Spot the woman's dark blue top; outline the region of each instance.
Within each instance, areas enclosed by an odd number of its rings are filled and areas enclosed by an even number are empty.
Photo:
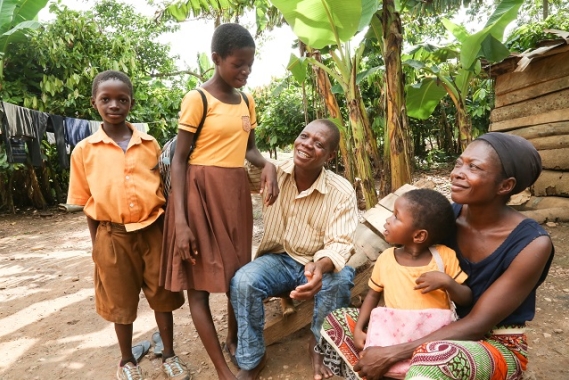
[[[480,262],[474,263],[464,258],[458,246],[456,236],[452,236],[445,244],[455,250],[462,270],[469,276],[465,284],[471,288],[473,295],[473,301],[471,305],[466,307],[457,306],[458,316],[463,317],[469,313],[474,305],[485,291],[504,273],[511,263],[526,246],[538,237],[549,235],[534,219],[524,219],[510,234],[502,244],[490,255]],[[523,325],[527,321],[532,320],[535,314],[536,292],[537,287],[544,281],[548,273],[554,254],[553,247],[550,257],[535,288],[515,311],[498,324],[498,326],[511,325]],[[462,204],[453,204],[453,209],[457,218],[462,208]]]

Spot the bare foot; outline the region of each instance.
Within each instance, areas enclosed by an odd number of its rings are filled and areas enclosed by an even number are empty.
[[[296,313],[296,309],[292,300],[288,295],[281,297],[281,306],[283,314],[286,317],[292,314]]]
[[[221,344],[222,350],[222,351],[228,355],[232,364],[238,368],[239,368],[239,366],[236,359],[235,353],[237,348],[237,344],[235,343],[229,343],[225,342]]]
[[[244,370],[242,369],[238,372],[237,377],[238,380],[257,380],[262,370],[265,366],[267,361],[267,357],[265,352],[259,364],[254,368],[250,370]]]
[[[328,379],[334,376],[334,375],[330,369],[324,365],[323,360],[323,355],[316,353],[314,349],[316,345],[316,341],[315,337],[311,333],[311,337],[309,342],[308,347],[309,354],[311,358],[313,370],[313,376],[314,380]]]

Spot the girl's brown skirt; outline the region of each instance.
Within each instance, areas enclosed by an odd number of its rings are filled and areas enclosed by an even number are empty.
[[[236,271],[251,260],[253,218],[252,213],[251,195],[246,172],[243,168],[225,168],[209,166],[189,166],[186,175],[186,205],[189,225],[197,241],[198,254],[195,265],[181,259],[180,255],[175,253],[175,221],[173,199],[176,195],[171,193],[165,216],[160,278],[160,284],[170,291],[177,291],[190,289],[206,291],[212,293],[225,293],[229,291],[229,283]]]

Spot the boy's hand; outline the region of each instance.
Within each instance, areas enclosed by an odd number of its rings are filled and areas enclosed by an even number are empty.
[[[279,194],[279,190],[277,182],[277,178],[276,169],[275,165],[267,161],[261,173],[260,192],[263,196],[265,206],[272,205],[276,200]]]
[[[440,271],[429,271],[431,272],[426,272],[420,275],[418,279],[415,281],[417,285],[413,288],[416,290],[421,290],[421,293],[427,293],[438,289],[442,289],[447,290],[453,280],[449,275]]]
[[[355,328],[354,333],[354,342],[355,348],[359,351],[363,350],[365,345],[367,334],[362,330],[358,328]]]
[[[196,263],[195,257],[198,255],[196,239],[191,230],[188,226],[183,227],[177,226],[176,229],[176,245],[175,249],[184,261],[190,261],[192,265],[195,265]]]

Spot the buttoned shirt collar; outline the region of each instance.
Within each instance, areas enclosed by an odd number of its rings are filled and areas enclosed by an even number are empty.
[[[115,143],[113,139],[112,139],[107,135],[102,127],[92,135],[87,138],[87,143],[95,144],[101,142],[109,144]],[[143,140],[151,141],[154,138],[148,135],[143,134],[135,128],[134,128],[132,124],[126,121],[126,126],[132,131],[132,135],[130,144],[134,145],[135,144],[140,144],[142,139]]]
[[[299,196],[307,196],[311,194],[315,189],[322,194],[327,194],[329,190],[327,182],[327,175],[326,171],[323,167],[320,174],[314,183],[307,189],[301,192],[300,192]],[[293,176],[289,179],[294,181],[294,160],[289,160],[281,165],[281,169],[286,173],[291,176]]]

